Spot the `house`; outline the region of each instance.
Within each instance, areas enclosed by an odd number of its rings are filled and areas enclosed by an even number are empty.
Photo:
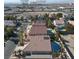
[[[65,27],[65,23],[63,18],[58,19],[60,20],[54,20],[53,22],[54,26],[57,26],[55,27],[59,30],[57,31],[63,31]]]
[[[67,32],[72,33],[74,33],[74,21],[68,20],[68,23],[66,27]]]
[[[11,20],[4,20],[4,26],[16,26],[16,24]]]
[[[40,59],[38,58],[42,59],[40,58],[48,59],[52,59],[52,54],[51,56],[52,53],[50,40],[49,36],[45,35],[41,35],[43,36],[28,36],[27,39],[29,39],[29,44],[25,47],[23,51],[25,52],[26,56],[26,58],[30,58],[33,59],[31,58],[35,59],[33,58]],[[45,56],[46,56],[46,57],[45,58]]]
[[[26,37],[28,38],[24,40],[28,41],[29,44],[25,47],[23,51],[25,52],[26,57],[24,58],[31,59],[52,59],[52,54],[51,45],[50,38],[47,34],[47,29],[45,25],[45,23],[38,22],[34,23],[31,30],[29,34],[30,35]]]
[[[74,21],[69,20],[68,23],[72,25],[73,27],[74,25]]]
[[[62,27],[60,26],[64,25],[64,23],[65,23],[63,18],[58,19],[60,20],[54,20],[53,24],[57,27]]]

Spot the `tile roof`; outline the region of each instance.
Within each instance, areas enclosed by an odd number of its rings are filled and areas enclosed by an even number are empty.
[[[44,26],[33,26],[31,29],[31,30],[29,34],[30,35],[46,35],[47,33],[46,29],[48,29]]]
[[[69,25],[70,24],[74,26],[74,21],[70,21],[69,19],[68,23],[69,21]]]
[[[41,26],[45,26],[45,21],[40,20],[42,21],[37,21],[32,25],[36,26],[34,25],[39,26],[40,25]]]
[[[49,52],[47,51],[51,52],[51,47],[50,43],[51,45],[49,36],[45,35],[41,36],[28,36],[27,39],[31,40],[29,42],[31,43],[23,50],[26,51],[40,51],[41,52],[42,51]]]
[[[4,23],[5,26],[15,26],[17,25],[12,22],[14,21],[9,20],[5,20]]]
[[[45,25],[45,23],[36,22],[38,23],[34,23],[34,25],[33,25],[29,34],[30,35],[47,35],[47,29]]]
[[[29,37],[28,35],[26,41],[28,39],[30,43],[27,47],[25,47],[24,51],[31,51],[35,52],[33,51],[42,52],[51,52],[51,47],[50,38],[47,34],[47,29],[44,23],[42,23],[36,22],[35,24],[34,22],[34,26],[33,24]],[[44,36],[44,34],[45,34],[45,35]]]
[[[60,25],[64,24],[64,20],[62,19],[58,20],[55,20],[56,25]]]

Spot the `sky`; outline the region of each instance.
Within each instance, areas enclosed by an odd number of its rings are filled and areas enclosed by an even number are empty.
[[[69,3],[74,2],[74,0],[46,0],[47,3]],[[4,0],[4,3],[21,3],[21,0]],[[32,1],[34,0],[29,0]]]

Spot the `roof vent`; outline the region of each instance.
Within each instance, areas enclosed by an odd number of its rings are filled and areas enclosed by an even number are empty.
[[[48,37],[44,37],[45,40],[48,40],[50,38]]]

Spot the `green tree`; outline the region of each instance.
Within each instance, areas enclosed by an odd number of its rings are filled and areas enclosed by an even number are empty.
[[[48,27],[51,27],[52,26],[52,22],[49,18],[48,23]]]
[[[47,16],[50,16],[46,13],[44,16],[44,20],[46,21],[46,25],[48,28],[48,23],[49,17]]]
[[[23,17],[22,15],[20,20],[23,21]]]
[[[19,40],[20,38],[20,45],[23,46],[24,45],[23,40],[23,32],[21,31],[19,36],[20,36]]]
[[[14,27],[4,27],[4,37],[5,41],[9,40],[10,37],[14,35],[13,34]]]
[[[4,16],[4,20],[15,20],[17,18],[14,16]]]
[[[20,45],[23,46],[24,44],[25,35],[22,27],[19,32],[19,33]]]
[[[10,18],[10,16],[4,16],[4,20],[9,20]]]
[[[36,21],[38,19],[38,15],[36,15],[35,18]]]
[[[61,13],[57,13],[56,17],[59,21],[59,17],[60,18],[64,15]]]
[[[32,22],[35,21],[34,17],[32,16],[30,16],[30,18]]]

